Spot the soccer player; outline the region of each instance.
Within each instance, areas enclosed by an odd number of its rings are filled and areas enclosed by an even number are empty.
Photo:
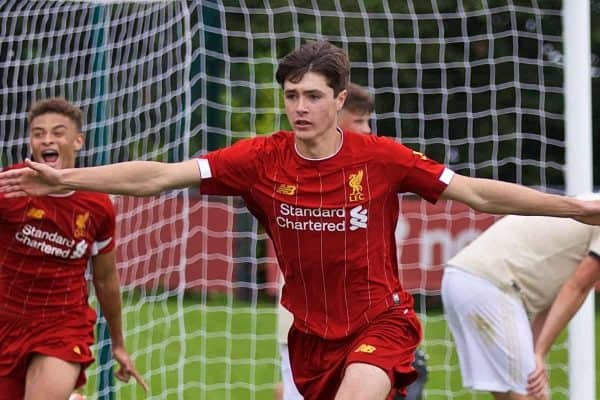
[[[489,392],[498,400],[521,400],[545,397],[547,388],[544,359],[555,339],[571,318],[600,277],[600,227],[587,225],[568,219],[544,217],[506,216],[495,223],[447,263],[442,282],[442,296],[447,320],[456,343],[464,387]]]
[[[282,304],[294,314],[294,324],[288,336],[291,363],[296,385],[305,399],[367,400],[388,398],[392,388],[404,388],[414,380],[417,374],[411,364],[422,335],[421,327],[413,309],[413,297],[403,290],[399,280],[394,232],[399,210],[397,193],[414,192],[432,203],[441,198],[459,201],[481,212],[546,215],[575,218],[586,223],[600,224],[600,201],[587,201],[544,193],[518,185],[498,181],[463,176],[389,138],[344,132],[337,128],[337,115],[347,95],[349,61],[344,51],[325,41],[305,43],[283,58],[276,72],[276,80],[282,86],[286,113],[293,130],[238,141],[234,145],[209,153],[203,158],[175,163],[135,161],[90,168],[53,169],[43,164],[27,161],[29,168],[0,173],[0,189],[9,196],[38,195],[73,189],[146,196],[173,189],[201,185],[201,192],[213,194],[241,195],[272,239],[285,282],[282,293]]]
[[[56,194],[40,197],[5,198],[0,194],[0,400],[26,399],[65,400],[76,387],[85,383],[85,369],[94,361],[90,348],[94,341],[94,327],[97,315],[88,305],[85,271],[89,260],[92,264],[93,280],[97,296],[109,326],[114,358],[121,366],[115,377],[126,382],[132,375],[145,387],[126,350],[121,325],[121,307],[119,283],[115,262],[114,239],[115,215],[111,200],[105,194],[62,190]],[[28,116],[32,157],[46,167],[57,170],[74,168],[76,154],[84,144],[81,111],[63,99],[53,98],[33,104]],[[22,168],[17,164],[10,168]]]
[[[372,96],[365,88],[353,83],[348,83],[347,95],[342,108],[338,113],[338,127],[343,131],[370,134],[371,132],[369,121],[371,113],[374,111],[374,101]],[[276,400],[299,400],[303,398],[298,391],[293,381],[291,368],[289,360],[288,345],[287,335],[293,323],[293,316],[288,310],[279,303],[278,308],[278,338],[281,361],[282,387],[277,387],[275,396]]]
[[[367,134],[371,134],[370,117],[374,109],[374,98],[365,88],[353,83],[348,83],[348,93],[343,106],[338,115],[338,127],[345,132],[353,132]],[[280,303],[278,307],[278,338],[281,357],[281,370],[283,387],[277,387],[276,400],[296,400],[302,398],[293,382],[292,374],[289,360],[287,336],[293,322],[293,317]],[[426,356],[422,350],[418,349],[415,353],[415,359],[412,366],[419,372],[418,379],[408,386],[406,397],[397,394],[396,399],[419,400],[422,396],[427,377]]]

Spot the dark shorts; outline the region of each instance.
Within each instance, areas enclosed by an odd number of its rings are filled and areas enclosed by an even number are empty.
[[[77,381],[76,388],[86,383],[85,370],[94,360],[90,347],[94,342],[94,328],[96,320],[96,314],[92,309],[88,308],[77,312],[74,316],[43,320],[10,320],[0,319],[0,373],[0,400],[11,400],[23,398],[27,371],[32,355],[41,354],[50,356],[74,363],[79,363],[82,367]]]
[[[413,366],[414,354],[422,337],[422,329],[413,309],[395,305],[381,314],[362,330],[346,338],[330,340],[302,332],[292,326],[288,338],[290,360],[295,383],[305,400],[328,400],[333,399],[341,383],[346,367],[352,363],[364,363],[374,365],[385,371],[393,387],[390,399],[397,391],[404,392],[407,386],[417,378],[417,373]]]

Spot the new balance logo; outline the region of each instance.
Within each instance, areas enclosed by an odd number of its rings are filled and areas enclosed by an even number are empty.
[[[278,193],[290,196],[294,195],[296,192],[297,188],[295,185],[281,184],[280,184],[276,191]]]
[[[360,228],[366,228],[368,219],[367,210],[360,205],[350,210],[350,230],[354,231]]]
[[[39,219],[37,220],[43,219],[45,215],[45,211],[43,210],[32,207],[28,210],[27,215],[27,217],[34,219]]]
[[[376,347],[366,344],[362,344],[354,351],[357,352],[366,353],[370,354],[376,351]]]

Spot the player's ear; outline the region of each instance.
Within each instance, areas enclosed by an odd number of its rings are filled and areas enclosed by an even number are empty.
[[[345,88],[344,90],[340,91],[337,96],[336,99],[336,107],[338,112],[341,110],[344,104],[347,97],[348,92]]]
[[[76,136],[74,140],[74,147],[76,151],[80,151],[85,143],[84,136],[81,132],[77,132]]]

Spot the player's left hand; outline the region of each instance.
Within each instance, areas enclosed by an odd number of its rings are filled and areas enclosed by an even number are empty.
[[[136,369],[127,352],[124,347],[117,347],[113,349],[113,358],[119,363],[120,369],[114,374],[118,379],[124,382],[128,382],[132,376],[133,376],[140,386],[147,392],[149,388],[147,384],[141,375]]]
[[[527,385],[528,394],[538,399],[547,399],[547,384],[548,386],[547,377],[546,366],[545,362],[544,357],[538,354],[535,354],[535,362],[536,366],[534,371],[528,375],[528,381],[528,387]]]

